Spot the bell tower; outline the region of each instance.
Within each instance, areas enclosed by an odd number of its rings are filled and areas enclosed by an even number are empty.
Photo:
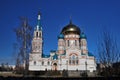
[[[43,47],[43,41],[42,28],[40,21],[40,16],[41,18],[40,13],[38,13],[38,19],[36,28],[34,29],[34,33],[32,43],[32,53],[34,54],[38,54],[42,55]]]
[[[81,52],[83,54],[87,54],[88,53],[87,44],[87,40],[85,39],[87,39],[85,34],[82,32],[80,36],[80,40]]]
[[[64,35],[61,33],[58,37],[58,54],[64,54],[65,52],[65,44],[64,39]]]

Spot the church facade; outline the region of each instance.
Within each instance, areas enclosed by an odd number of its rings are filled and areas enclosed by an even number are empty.
[[[96,64],[95,57],[88,51],[87,44],[87,39],[86,35],[82,32],[81,32],[80,28],[72,23],[72,21],[70,21],[70,23],[63,28],[58,37],[58,49],[56,50],[52,50],[50,51],[50,55],[47,55],[43,54],[43,34],[42,27],[40,21],[40,14],[38,14],[38,22],[36,28],[35,27],[32,43],[32,50],[29,56],[29,71],[37,71],[54,70],[75,70],[84,71],[86,70],[92,72],[96,70]]]

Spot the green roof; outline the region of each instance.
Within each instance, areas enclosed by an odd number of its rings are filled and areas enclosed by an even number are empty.
[[[88,56],[94,56],[92,53],[88,52]]]
[[[53,60],[57,60],[58,59],[58,55],[56,53],[53,57]]]
[[[42,54],[42,57],[45,58],[49,58],[51,56],[49,55]]]
[[[58,37],[58,39],[64,39],[64,35],[61,33]]]
[[[49,52],[56,52],[56,50],[52,50]]]
[[[80,38],[83,39],[87,39],[86,35],[82,32],[80,35]]]

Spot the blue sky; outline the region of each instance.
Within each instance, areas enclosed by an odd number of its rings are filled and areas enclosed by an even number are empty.
[[[89,51],[92,52],[97,58],[97,48],[96,44],[98,39],[98,37],[104,29],[110,30],[113,34],[113,35],[117,37],[117,41],[119,42],[120,37],[118,36],[120,29],[120,1],[118,0],[0,0],[0,45],[0,63],[2,62],[14,63],[13,54],[13,43],[16,42],[16,37],[14,31],[13,33],[13,28],[19,26],[19,18],[20,16],[24,16],[28,17],[30,21],[29,20],[30,25],[34,28],[36,26],[37,22],[37,14],[39,10],[42,14],[41,19],[43,29],[44,41],[44,52],[45,54],[49,54],[49,51],[52,49],[57,49],[57,37],[61,31],[63,27],[69,23],[70,17],[71,15],[72,19],[72,22],[76,25],[87,35],[88,47]]]

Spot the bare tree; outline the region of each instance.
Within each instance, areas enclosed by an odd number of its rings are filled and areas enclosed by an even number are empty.
[[[26,17],[21,17],[20,20],[21,23],[19,24],[21,25],[14,29],[14,30],[16,34],[18,44],[19,50],[19,52],[16,61],[17,59],[17,64],[21,64],[24,65],[25,73],[26,73],[27,68],[28,64],[29,56],[28,57],[31,47],[32,33],[32,27],[29,25],[28,20]]]
[[[102,69],[105,69],[103,70],[105,74],[103,75],[105,76],[109,76],[113,75],[114,71],[114,69],[113,64],[119,62],[120,56],[119,50],[118,49],[118,45],[116,39],[112,34],[113,33],[111,33],[107,31],[103,31],[101,34],[101,36],[99,40],[98,41],[98,53],[99,59]]]
[[[16,64],[17,62],[18,52],[19,50],[18,49],[18,45],[19,44],[15,43],[13,45],[13,58],[15,61]]]

